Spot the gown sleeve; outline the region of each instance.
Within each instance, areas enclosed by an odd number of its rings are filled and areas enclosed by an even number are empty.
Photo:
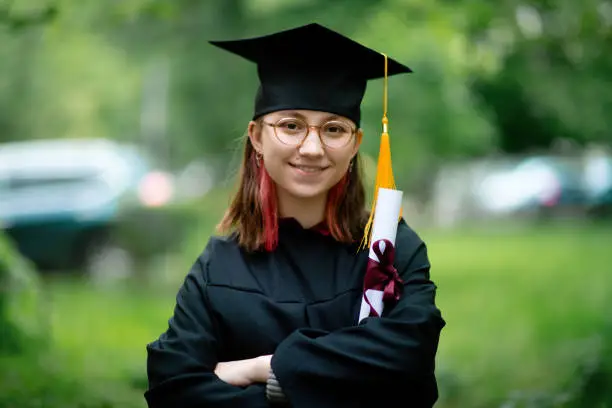
[[[282,342],[275,351],[271,364],[280,385],[294,408],[347,406],[356,407],[375,406],[386,407],[432,407],[438,397],[435,375],[435,359],[440,333],[445,324],[435,303],[436,286],[430,279],[428,259],[425,244],[411,231],[397,242],[398,272],[404,283],[404,291],[398,303],[379,317],[366,318],[358,325],[330,332],[313,329],[300,329],[295,331]]]
[[[192,267],[177,295],[174,313],[170,320],[168,329],[158,339],[147,345],[147,370],[149,385],[145,395],[149,408],[173,408],[208,407],[212,408],[231,407],[242,407],[265,408],[269,407],[265,395],[265,384],[255,384],[245,388],[233,386],[219,379],[213,372],[217,362],[217,352],[219,345],[206,296],[206,281],[204,273],[211,255],[210,243]]]

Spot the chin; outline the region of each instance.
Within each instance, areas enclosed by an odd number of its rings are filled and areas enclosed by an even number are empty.
[[[328,193],[329,188],[325,188],[324,186],[290,186],[284,189],[287,193],[294,197],[305,199],[310,199],[320,197]]]

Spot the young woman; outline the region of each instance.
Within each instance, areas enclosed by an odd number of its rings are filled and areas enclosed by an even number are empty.
[[[149,388],[145,394],[149,407],[251,407],[290,406],[298,408],[355,407],[432,407],[438,396],[434,362],[440,333],[445,324],[435,303],[435,286],[429,275],[430,265],[424,243],[402,218],[398,224],[394,264],[402,294],[380,315],[358,320],[369,253],[359,247],[368,217],[357,155],[363,135],[360,126],[360,105],[369,79],[411,71],[406,67],[316,23],[267,36],[244,40],[212,42],[217,46],[257,63],[260,82],[253,119],[248,125],[238,191],[219,227],[228,234],[211,238],[193,266],[178,293],[175,310],[166,332],[147,346]]]

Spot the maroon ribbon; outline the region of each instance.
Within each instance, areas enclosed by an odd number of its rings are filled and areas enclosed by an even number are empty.
[[[389,240],[383,239],[374,242],[372,248],[379,260],[378,262],[369,258],[364,279],[364,293],[365,299],[370,307],[370,316],[374,316],[378,317],[378,314],[369,301],[365,294],[365,290],[372,289],[383,291],[383,302],[385,306],[390,305],[394,305],[400,298],[404,288],[403,282],[394,266],[395,252],[395,248]],[[383,241],[385,243],[384,254],[380,247]]]

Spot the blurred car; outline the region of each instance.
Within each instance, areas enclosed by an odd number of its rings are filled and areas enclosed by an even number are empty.
[[[612,215],[612,157],[605,154],[596,154],[587,157],[584,175],[584,182],[587,189],[589,200],[589,212],[593,215]]]
[[[583,182],[583,168],[579,160],[553,156],[538,156],[525,159],[505,169],[488,174],[481,182],[477,188],[476,195],[480,208],[491,213],[502,215],[506,214],[531,213],[542,215],[548,215],[560,212],[581,212],[586,208],[588,201],[588,195]]]
[[[13,239],[22,254],[36,263],[39,268],[69,269],[76,268],[92,273],[102,267],[106,270],[129,269],[131,260],[129,251],[122,245],[114,232],[125,219],[122,215],[142,209],[161,207],[169,203],[173,195],[173,181],[170,175],[155,168],[151,161],[135,146],[102,139],[41,140],[0,144],[0,230]]]

